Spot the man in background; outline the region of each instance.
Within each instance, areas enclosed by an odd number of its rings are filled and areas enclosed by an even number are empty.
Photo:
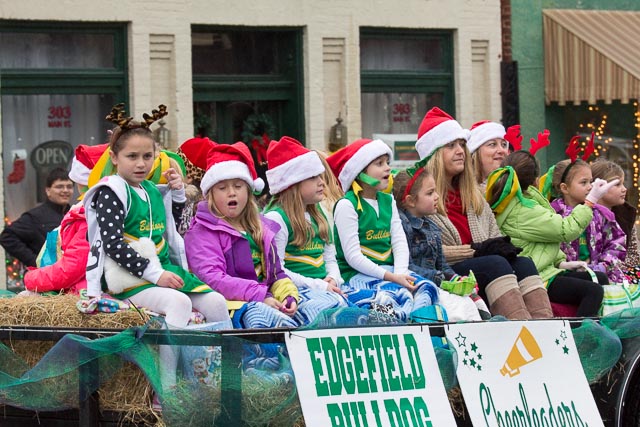
[[[59,226],[63,217],[70,207],[69,203],[73,195],[74,189],[74,183],[69,179],[67,171],[61,168],[56,168],[51,171],[46,179],[45,189],[47,200],[43,203],[22,214],[17,220],[6,226],[0,235],[0,244],[7,252],[28,267],[35,267],[37,257],[45,241],[48,232]]]

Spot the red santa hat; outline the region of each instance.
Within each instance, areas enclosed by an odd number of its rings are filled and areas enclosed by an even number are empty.
[[[471,154],[475,151],[486,142],[490,140],[499,138],[503,140],[506,132],[504,125],[486,120],[474,123],[470,129],[470,134],[467,142],[467,146]]]
[[[304,180],[314,177],[323,173],[325,169],[317,153],[306,148],[297,140],[288,136],[284,136],[278,141],[272,141],[266,153],[267,157],[268,168],[266,175],[270,193],[274,195]]]
[[[469,131],[461,127],[459,123],[448,114],[435,106],[427,112],[418,130],[418,138],[415,147],[421,159],[431,157],[437,149],[455,140],[460,139],[467,140]]]
[[[75,150],[75,154],[73,158],[71,168],[68,175],[70,179],[76,183],[87,186],[90,173],[102,155],[109,146],[109,144],[103,144],[92,146],[82,144],[77,146]]]
[[[207,156],[211,149],[216,143],[208,138],[196,137],[189,139],[182,143],[179,148],[188,160],[195,166],[203,170],[207,170]]]
[[[381,140],[360,139],[340,149],[326,159],[336,177],[340,181],[343,191],[347,192],[358,175],[375,159],[383,155],[388,155],[390,159],[392,156],[391,148]]]
[[[201,181],[200,185],[202,193],[206,195],[210,188],[220,181],[231,179],[240,179],[244,181],[254,190],[259,192],[264,189],[264,182],[257,175],[253,159],[247,146],[242,142],[237,142],[231,145],[221,144],[214,145],[208,153],[207,162],[207,170]]]

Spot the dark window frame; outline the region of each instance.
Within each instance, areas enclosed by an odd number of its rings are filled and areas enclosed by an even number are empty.
[[[88,69],[80,68],[44,68],[40,69],[22,68],[2,69],[0,75],[0,94],[7,95],[69,94],[112,94],[115,98],[126,102],[129,96],[128,85],[128,68],[127,23],[95,23],[60,21],[39,21],[1,20],[0,32],[27,33],[76,33],[80,32],[96,34],[108,34],[113,36],[114,46],[114,62],[112,68],[92,68]]]
[[[360,39],[367,38],[421,40],[431,40],[436,39],[441,41],[443,60],[445,67],[445,71],[439,71],[417,70],[413,71],[403,70],[385,71],[367,70],[361,70],[360,76],[362,93],[396,92],[411,93],[443,92],[444,105],[440,106],[444,110],[455,116],[455,85],[453,47],[453,30],[404,29],[360,27]]]
[[[242,31],[279,32],[291,39],[281,41],[289,51],[281,56],[281,61],[289,62],[282,69],[289,71],[278,74],[257,74],[249,75],[227,74],[196,74],[192,75],[193,102],[268,101],[282,101],[286,104],[282,112],[282,116],[275,124],[282,135],[290,135],[305,143],[304,88],[303,48],[303,27],[268,27],[191,25],[192,34],[200,32],[225,31]]]

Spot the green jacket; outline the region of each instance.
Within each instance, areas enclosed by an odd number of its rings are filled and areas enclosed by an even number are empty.
[[[524,249],[520,256],[530,257],[536,266],[542,279],[548,285],[549,281],[562,271],[556,266],[567,259],[560,248],[560,243],[573,241],[580,236],[592,219],[593,213],[590,207],[583,205],[576,206],[570,215],[564,218],[553,209],[547,199],[535,187],[530,186],[524,194],[525,197],[536,202],[534,207],[525,207],[515,196],[507,206],[504,211],[496,216],[496,220],[502,233],[511,237],[513,244]]]

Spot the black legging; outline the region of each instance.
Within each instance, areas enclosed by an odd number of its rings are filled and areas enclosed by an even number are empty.
[[[470,258],[451,266],[456,273],[462,275],[468,275],[470,270],[473,272],[478,284],[479,291],[479,295],[486,300],[485,288],[491,282],[500,277],[511,274],[515,274],[518,282],[529,276],[537,275],[538,272],[532,260],[527,257],[517,257],[514,261],[510,262],[505,258],[499,255],[489,255],[478,257]]]
[[[578,306],[576,316],[583,317],[588,317],[597,316],[601,304],[603,299],[604,291],[601,285],[607,285],[609,282],[606,274],[599,272],[595,272],[599,283],[592,282],[589,272],[567,271],[557,275],[550,283],[547,290],[549,299],[551,302]]]

